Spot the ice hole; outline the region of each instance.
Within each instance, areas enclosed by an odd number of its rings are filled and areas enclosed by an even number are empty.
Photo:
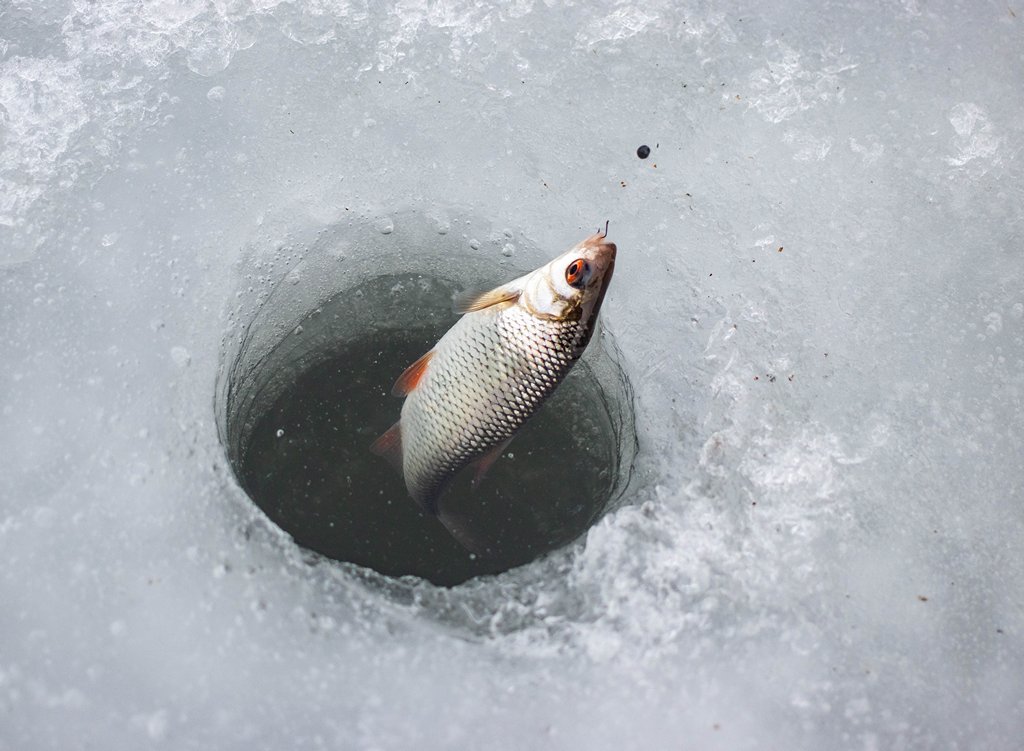
[[[489,556],[474,555],[461,547],[437,520],[421,511],[409,497],[400,475],[369,450],[369,444],[398,418],[402,402],[389,394],[393,382],[408,364],[427,351],[458,318],[452,307],[453,294],[469,286],[486,286],[523,273],[531,264],[507,261],[508,233],[499,233],[491,243],[415,229],[423,221],[409,215],[401,221],[376,222],[352,243],[344,227],[325,232],[308,252],[277,250],[282,256],[259,267],[274,266],[278,280],[246,325],[227,367],[223,402],[224,442],[236,477],[254,503],[299,545],[335,560],[354,562],[389,576],[415,575],[445,587],[523,565],[578,538],[613,505],[624,488],[632,462],[633,433],[630,392],[607,329],[602,329],[566,380],[519,433],[479,487],[471,489],[472,469],[461,472],[444,495],[444,503],[460,513],[471,514],[480,533],[494,544]],[[546,254],[534,249],[519,255],[539,261]],[[402,224],[414,226],[409,233],[395,231]]]

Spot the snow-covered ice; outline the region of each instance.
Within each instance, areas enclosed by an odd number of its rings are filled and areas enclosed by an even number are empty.
[[[137,748],[851,748],[1020,748],[1024,724],[1024,9],[1004,2],[611,2],[359,2],[5,0],[0,22],[0,749]],[[626,505],[599,522],[579,544],[520,569],[450,590],[372,577],[350,566],[312,560],[272,527],[237,488],[220,443],[215,408],[224,347],[271,285],[296,273],[319,227],[373,227],[393,238],[412,214],[499,265],[521,236],[555,253],[609,218],[621,261],[603,312],[633,383],[640,447]],[[336,248],[337,264],[372,264],[352,245]]]

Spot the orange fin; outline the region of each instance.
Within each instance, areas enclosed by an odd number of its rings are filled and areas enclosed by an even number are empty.
[[[415,389],[426,371],[427,366],[435,353],[431,350],[417,360],[406,369],[397,380],[392,389],[393,396],[405,396]]]
[[[398,421],[375,441],[370,447],[371,452],[384,458],[401,474],[403,473],[403,460],[401,430],[401,421]]]
[[[455,303],[456,312],[461,313],[475,312],[493,306],[517,301],[522,291],[504,286],[482,293],[470,292],[456,298]]]
[[[493,465],[501,456],[513,438],[509,438],[488,451],[475,462],[476,469],[472,484],[472,489],[476,490],[485,477],[487,473]]]

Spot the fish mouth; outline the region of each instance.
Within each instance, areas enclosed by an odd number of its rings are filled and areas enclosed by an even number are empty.
[[[601,233],[598,233],[589,237],[581,243],[582,248],[601,254],[610,254],[613,259],[617,250],[615,243],[608,241],[607,236]]]
[[[587,296],[591,299],[588,317],[595,317],[599,311],[613,275],[617,251],[616,244],[608,241],[603,233],[597,233],[584,241],[581,245],[582,255],[594,266],[594,272],[588,286]]]
[[[609,244],[610,249],[610,253],[605,260],[603,268],[600,273],[601,279],[601,291],[602,297],[610,282],[613,274],[615,263],[615,258],[616,246],[613,244]]]
[[[600,232],[584,240],[580,247],[584,251],[583,255],[596,266],[597,276],[603,284],[607,284],[614,267],[617,251],[616,244],[607,240],[605,235]]]

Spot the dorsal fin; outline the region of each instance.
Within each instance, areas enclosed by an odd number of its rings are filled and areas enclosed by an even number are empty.
[[[475,312],[492,306],[516,301],[521,294],[520,290],[506,286],[502,286],[483,293],[475,292],[468,292],[458,296],[455,301],[456,312],[461,313]]]
[[[405,396],[415,389],[425,373],[427,367],[435,352],[431,350],[417,360],[406,369],[400,376],[395,383],[392,389],[393,396]]]
[[[400,420],[374,441],[370,448],[371,452],[384,458],[401,474],[403,474],[403,460],[401,430],[401,422]]]

